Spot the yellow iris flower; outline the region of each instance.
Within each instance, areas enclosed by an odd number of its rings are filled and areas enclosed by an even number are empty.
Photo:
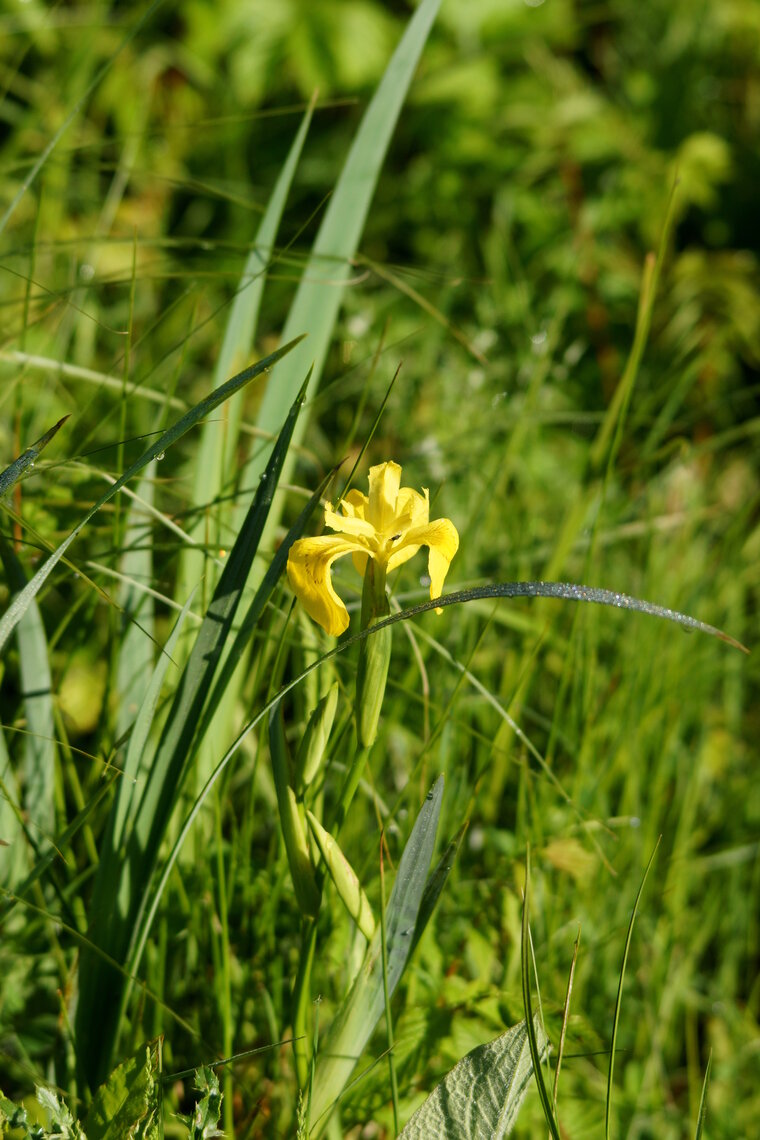
[[[431,600],[440,595],[447,572],[459,545],[459,536],[452,522],[444,518],[429,522],[429,496],[426,487],[421,494],[410,488],[400,487],[401,466],[391,461],[369,468],[369,496],[351,489],[335,510],[328,504],[325,509],[325,523],[335,534],[297,540],[290,550],[287,567],[290,585],[310,616],[332,635],[341,635],[349,625],[348,611],[332,586],[331,567],[336,558],[351,553],[356,569],[364,575],[368,558],[373,559],[384,575],[407,561],[424,545],[429,549],[428,569]]]

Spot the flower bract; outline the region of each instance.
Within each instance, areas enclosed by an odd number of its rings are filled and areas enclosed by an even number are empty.
[[[363,575],[369,559],[373,559],[386,574],[409,560],[423,545],[428,548],[428,570],[431,600],[440,595],[447,572],[459,545],[458,533],[452,522],[445,518],[429,521],[429,491],[423,487],[422,493],[400,485],[401,466],[390,461],[370,468],[368,496],[352,488],[334,509],[328,504],[325,509],[325,524],[335,533],[296,541],[290,551],[287,568],[290,585],[309,615],[329,633],[336,636],[344,632],[349,623],[348,611],[332,585],[331,570],[334,560],[350,553],[357,570]]]

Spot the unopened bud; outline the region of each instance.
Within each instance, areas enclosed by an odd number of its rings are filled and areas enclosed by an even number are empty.
[[[323,827],[312,813],[307,810],[306,815],[308,822],[340,898],[349,913],[367,940],[371,941],[376,929],[371,907],[357,876],[334,837]]]

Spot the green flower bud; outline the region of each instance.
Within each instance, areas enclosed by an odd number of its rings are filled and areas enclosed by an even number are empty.
[[[307,810],[306,817],[339,896],[345,907],[367,940],[371,942],[375,929],[375,923],[371,907],[355,873],[334,837],[323,827],[312,813]]]
[[[308,787],[316,776],[321,766],[332,728],[337,707],[339,685],[335,682],[325,696],[321,699],[312,713],[298,751],[296,764],[298,789]]]
[[[316,917],[319,909],[320,896],[310,855],[306,832],[295,793],[290,781],[290,763],[284,731],[281,708],[279,704],[272,709],[269,719],[269,737],[274,779],[284,843],[289,866],[299,908],[305,916]]]

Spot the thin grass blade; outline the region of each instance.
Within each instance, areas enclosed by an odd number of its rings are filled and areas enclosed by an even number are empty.
[[[521,933],[521,967],[523,1002],[525,1014],[525,1023],[535,1080],[546,1122],[553,1140],[561,1140],[553,1105],[548,1093],[544,1079],[541,1061],[543,1055],[536,1029],[536,1024],[532,1010],[531,983],[529,910],[530,888],[530,851],[528,850],[526,861],[526,874]]]
[[[695,1140],[701,1140],[703,1132],[705,1119],[706,1119],[707,1095],[711,1070],[712,1054],[711,1050],[708,1060],[703,1082],[698,1113],[697,1125],[695,1135]]]
[[[622,1004],[622,997],[625,974],[637,911],[648,875],[654,861],[661,839],[659,837],[645,869],[635,900],[629,923],[621,966],[613,1019],[606,1097],[605,1116],[605,1140],[609,1140],[610,1135],[612,1092],[617,1035]]]

